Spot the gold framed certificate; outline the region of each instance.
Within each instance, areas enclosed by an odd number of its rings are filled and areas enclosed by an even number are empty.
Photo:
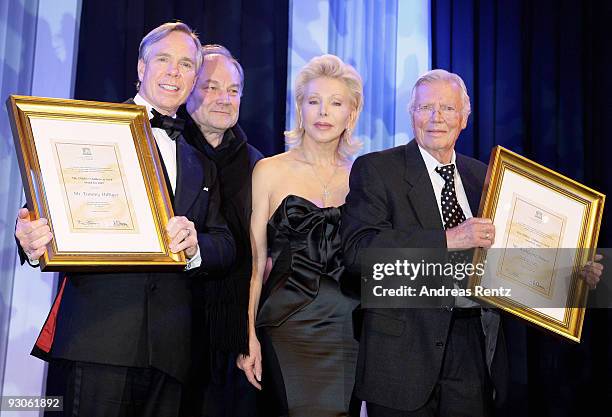
[[[40,261],[42,271],[181,270],[186,264],[184,253],[171,253],[164,229],[173,212],[158,152],[145,107],[135,105],[11,95],[7,101],[15,145],[28,207],[32,218],[47,218],[54,237]]]
[[[478,287],[504,290],[490,293],[503,295],[482,296],[474,297],[488,304],[500,308],[529,322],[574,341],[580,341],[588,288],[578,274],[587,261],[592,260],[595,254],[605,200],[605,195],[502,147],[497,145],[492,151],[479,211],[479,217],[490,218],[495,226],[495,242],[489,250],[477,249],[474,254],[474,264],[484,265],[484,274],[471,276],[469,284],[470,288]]]

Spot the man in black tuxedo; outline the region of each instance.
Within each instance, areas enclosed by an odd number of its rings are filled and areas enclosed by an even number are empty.
[[[369,248],[415,248],[468,249],[478,247],[490,247],[495,237],[494,227],[489,219],[472,217],[477,211],[487,169],[486,165],[474,159],[455,153],[454,146],[461,131],[466,127],[470,109],[469,97],[460,76],[441,70],[432,70],[418,79],[413,90],[409,110],[416,139],[406,145],[360,157],[354,163],[350,178],[350,189],[343,214],[343,242],[346,266],[354,272],[358,272],[362,251]],[[506,394],[507,363],[504,338],[499,326],[500,320],[496,311],[481,308],[465,298],[457,297],[451,307],[425,309],[364,309],[355,390],[356,397],[366,402],[369,417],[462,416],[476,417],[490,415],[494,399],[502,402]]]
[[[191,281],[223,273],[233,263],[235,248],[233,238],[220,212],[220,195],[214,164],[185,142],[181,134],[181,122],[174,117],[179,106],[185,102],[192,89],[202,60],[200,41],[188,26],[181,22],[163,24],[145,36],[140,44],[138,66],[139,90],[133,102],[147,107],[176,216],[169,220],[166,230],[172,252],[184,251],[188,259],[187,269],[181,272],[97,273],[69,273],[65,275],[49,316],[33,350],[37,356],[65,364],[68,369],[64,402],[64,414],[72,416],[152,416],[169,417],[178,415],[183,387],[190,365],[191,313]],[[46,219],[30,221],[27,209],[21,209],[18,215],[15,235],[19,243],[22,262],[36,264],[52,238]]]

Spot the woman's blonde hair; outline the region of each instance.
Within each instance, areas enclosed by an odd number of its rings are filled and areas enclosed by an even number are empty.
[[[352,131],[355,126],[363,106],[363,84],[360,76],[354,67],[343,62],[338,56],[327,54],[312,58],[301,70],[296,79],[294,87],[295,99],[294,103],[296,112],[295,117],[295,127],[291,130],[284,132],[286,144],[291,148],[301,144],[305,131],[303,125],[301,108],[307,84],[314,79],[324,77],[341,81],[346,85],[350,93],[350,101],[353,107],[349,121],[349,125],[341,135],[337,150],[338,156],[342,159],[350,159],[361,147],[363,143],[352,139]]]

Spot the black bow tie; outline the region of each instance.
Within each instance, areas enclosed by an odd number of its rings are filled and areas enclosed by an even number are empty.
[[[149,120],[152,128],[159,128],[164,129],[170,138],[170,139],[174,140],[180,135],[183,130],[185,125],[185,121],[179,118],[173,118],[169,116],[160,114],[159,112],[154,109],[152,109],[153,118]]]

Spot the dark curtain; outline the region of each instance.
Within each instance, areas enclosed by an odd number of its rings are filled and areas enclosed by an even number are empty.
[[[288,2],[284,0],[179,0],[175,1],[155,0],[137,0],[126,2],[119,0],[83,1],[80,29],[78,57],[75,91],[75,98],[79,99],[121,102],[136,95],[138,46],[143,36],[155,27],[167,21],[180,20],[197,30],[203,43],[217,43],[226,46],[240,62],[245,71],[245,87],[242,100],[239,122],[246,132],[250,142],[267,156],[284,151],[285,108],[287,84],[288,18]]]
[[[606,123],[612,121],[611,78],[608,73],[612,67],[609,28],[612,16],[612,1],[527,0],[431,0],[432,22],[432,67],[446,69],[460,74],[465,81],[472,100],[472,113],[468,127],[461,135],[457,147],[458,151],[487,162],[492,147],[499,144],[560,172],[608,195],[612,189],[612,144]],[[514,317],[504,316],[504,324],[509,347],[512,385],[510,400],[502,415],[511,416],[610,416],[608,401],[612,396],[612,347],[611,340],[612,316],[607,309],[589,309],[586,315],[581,344],[575,344],[524,324]],[[608,247],[611,241],[610,210],[605,210],[599,241],[599,247]]]

